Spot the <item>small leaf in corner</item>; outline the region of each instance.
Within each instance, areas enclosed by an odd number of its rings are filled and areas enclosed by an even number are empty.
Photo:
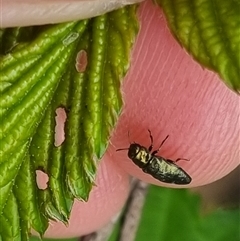
[[[157,2],[162,8],[166,16],[170,28],[174,35],[181,45],[185,47],[188,52],[201,64],[206,67],[213,70],[218,73],[220,77],[225,83],[228,86],[236,92],[240,94],[240,20],[239,16],[240,8],[240,1],[235,1],[215,0],[211,1],[205,0],[176,0],[172,1],[166,0],[156,0]]]

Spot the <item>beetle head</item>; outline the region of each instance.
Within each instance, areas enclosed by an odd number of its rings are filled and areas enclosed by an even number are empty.
[[[137,158],[136,157],[139,152],[141,148],[142,147],[138,144],[134,143],[132,143],[128,149],[128,157],[131,159]]]

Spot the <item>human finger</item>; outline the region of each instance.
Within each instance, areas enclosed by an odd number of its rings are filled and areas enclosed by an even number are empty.
[[[136,142],[148,148],[150,144],[148,129],[152,132],[154,143],[154,149],[158,148],[162,140],[169,134],[169,137],[160,150],[158,155],[174,160],[181,158],[191,159],[188,161],[180,161],[176,163],[192,177],[192,181],[188,187],[194,187],[204,185],[219,179],[227,174],[239,165],[240,147],[240,136],[239,113],[240,100],[238,96],[224,85],[217,74],[204,68],[191,58],[173,37],[168,28],[162,11],[149,0],[140,7],[140,21],[141,29],[132,56],[132,65],[127,77],[124,81],[122,90],[125,104],[114,135],[112,139],[111,153],[113,153],[113,162],[119,165],[129,173],[147,182],[163,186],[184,187],[177,185],[167,184],[155,179],[150,175],[146,174],[129,159],[126,151],[116,152],[116,149],[129,147],[130,143]]]
[[[114,0],[116,1],[108,0],[87,0],[89,1],[81,0],[44,0],[38,1],[26,0],[22,1],[14,0],[9,1],[7,0],[3,0],[1,4],[1,16],[0,27],[2,28],[22,26],[27,26],[49,24],[84,19],[94,17],[127,5],[142,1],[143,0]]]

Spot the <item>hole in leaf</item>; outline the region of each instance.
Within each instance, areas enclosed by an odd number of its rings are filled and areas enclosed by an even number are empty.
[[[66,46],[74,42],[74,41],[78,39],[79,35],[79,33],[75,32],[70,33],[63,41],[63,44]]]
[[[48,185],[49,178],[47,174],[41,170],[36,170],[36,179],[37,185],[39,189],[43,190],[47,189]]]
[[[65,139],[65,133],[64,129],[67,116],[66,113],[65,109],[61,107],[58,107],[55,112],[56,113],[55,122],[56,120],[55,133],[55,140],[54,145],[57,147],[61,146]]]
[[[80,50],[77,55],[76,60],[76,62],[75,67],[78,72],[81,73],[85,71],[88,63],[87,56],[87,52],[84,50]]]

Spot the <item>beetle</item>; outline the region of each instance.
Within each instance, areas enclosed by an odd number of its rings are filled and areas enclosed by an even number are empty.
[[[116,151],[128,150],[128,156],[133,162],[135,164],[142,169],[145,173],[149,174],[156,179],[162,182],[176,184],[184,185],[190,183],[192,179],[189,174],[176,164],[178,161],[183,160],[189,161],[188,159],[178,158],[174,161],[170,159],[167,159],[161,156],[156,155],[167,139],[168,139],[169,135],[167,135],[160,145],[158,149],[152,152],[153,146],[153,138],[150,130],[148,130],[150,137],[151,143],[149,148],[144,147],[137,143],[130,143],[129,148],[116,149]]]

